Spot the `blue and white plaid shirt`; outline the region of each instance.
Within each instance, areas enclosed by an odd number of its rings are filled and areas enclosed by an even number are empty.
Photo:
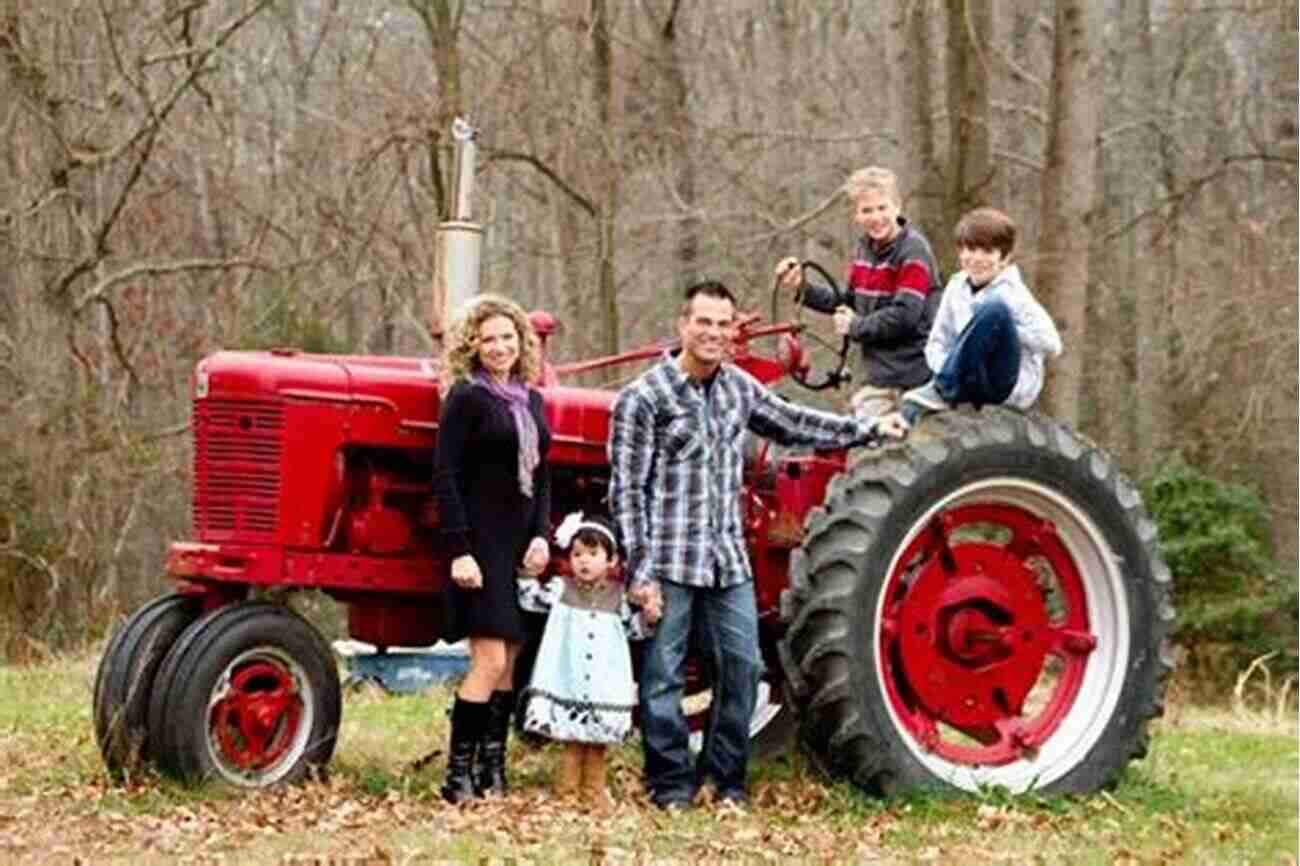
[[[612,469],[610,496],[612,514],[626,551],[629,583],[668,581],[689,586],[730,587],[753,579],[743,541],[740,503],[745,430],[784,445],[801,445],[827,449],[848,447],[865,441],[874,422],[800,407],[779,397],[739,367],[723,363],[709,388],[686,376],[668,352],[660,362],[621,390],[613,406],[608,450]]]

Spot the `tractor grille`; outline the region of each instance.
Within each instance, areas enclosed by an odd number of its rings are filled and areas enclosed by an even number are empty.
[[[204,399],[195,401],[193,409],[194,451],[194,491],[192,516],[194,533],[200,540],[274,540],[278,527],[284,423],[283,407],[278,404],[249,401]]]

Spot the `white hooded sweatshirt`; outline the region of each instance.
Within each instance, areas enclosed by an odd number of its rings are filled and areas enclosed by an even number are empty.
[[[1005,404],[1024,410],[1033,405],[1041,391],[1044,379],[1044,356],[1056,357],[1063,351],[1062,341],[1050,316],[1034,297],[1022,279],[1018,266],[1013,264],[1004,269],[978,292],[973,292],[966,272],[957,272],[948,282],[925,349],[927,363],[936,374],[941,369],[961,333],[980,306],[995,300],[1003,301],[1011,312],[1021,344],[1021,359],[1018,379]]]

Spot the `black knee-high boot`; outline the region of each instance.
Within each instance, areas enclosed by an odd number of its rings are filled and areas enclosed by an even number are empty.
[[[488,703],[486,730],[480,749],[476,772],[476,790],[481,795],[503,795],[507,792],[506,763],[508,733],[515,700],[515,691],[494,691]]]
[[[476,703],[467,701],[457,695],[453,706],[447,771],[441,791],[442,797],[448,802],[454,804],[473,798],[477,795],[474,782],[477,759],[480,751],[480,742],[487,728],[489,703],[485,702]]]

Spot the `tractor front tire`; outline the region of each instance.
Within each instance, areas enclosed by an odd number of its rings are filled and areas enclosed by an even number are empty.
[[[148,707],[156,674],[163,659],[179,635],[199,614],[199,602],[194,596],[171,594],[150,601],[133,613],[111,638],[98,666],[93,691],[93,709],[95,736],[103,758],[111,773],[117,774],[137,766],[149,757],[146,748]]]
[[[149,709],[150,753],[164,769],[188,781],[213,780],[233,787],[258,789],[302,780],[315,768],[323,768],[333,756],[342,710],[337,666],[328,644],[316,629],[294,612],[280,605],[259,602],[234,604],[211,612],[194,622],[177,640],[159,670]]]
[[[808,515],[804,542],[793,557],[791,586],[782,602],[790,624],[779,647],[782,663],[801,708],[800,741],[821,768],[879,796],[926,789],[1091,792],[1113,784],[1130,761],[1146,754],[1148,721],[1161,713],[1164,680],[1171,669],[1165,644],[1173,619],[1171,575],[1158,550],[1155,526],[1143,510],[1138,493],[1105,453],[1073,432],[1038,415],[988,408],[982,413],[952,412],[930,418],[909,441],[862,460],[832,482],[825,504]]]

